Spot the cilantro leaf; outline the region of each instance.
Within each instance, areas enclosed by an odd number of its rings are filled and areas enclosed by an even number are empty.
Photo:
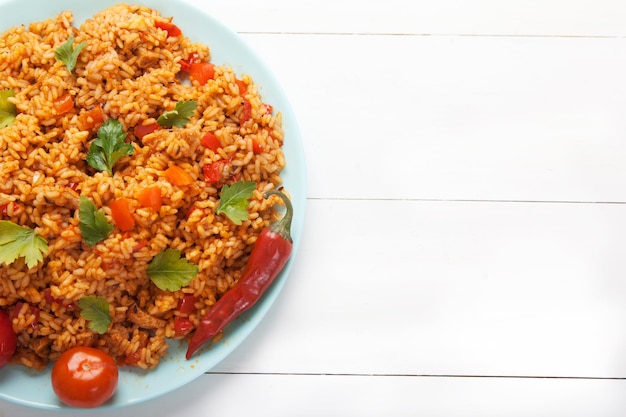
[[[189,100],[185,101],[176,102],[175,109],[164,113],[156,120],[158,124],[163,127],[170,127],[174,126],[178,127],[182,127],[189,122],[189,120],[193,115],[197,106],[197,101],[193,100]]]
[[[108,221],[102,210],[98,210],[93,202],[88,197],[81,196],[79,206],[79,220],[80,218],[79,228],[86,243],[91,246],[106,238],[113,229],[113,226]]]
[[[247,210],[249,203],[248,199],[251,198],[256,187],[256,183],[252,181],[241,181],[232,184],[232,186],[224,185],[221,191],[220,202],[216,214],[225,214],[235,225],[240,225],[242,221],[248,219],[249,214]]]
[[[75,49],[73,45],[75,40],[74,36],[70,36],[66,42],[60,46],[55,50],[55,58],[63,63],[71,74],[75,67],[77,62],[78,56],[82,50],[86,46],[86,42],[79,43]]]
[[[168,248],[154,257],[149,264],[146,271],[148,276],[157,287],[162,290],[176,291],[187,285],[191,282],[198,272],[198,267],[184,258],[181,258],[179,250]]]
[[[127,155],[131,155],[135,152],[132,144],[123,142],[127,135],[123,130],[122,126],[117,120],[109,119],[98,129],[97,137],[90,146],[87,158],[87,163],[94,168],[103,171],[107,171],[112,177],[113,173],[113,166],[118,160]]]
[[[84,296],[78,300],[79,306],[81,310],[80,313],[81,317],[88,321],[88,328],[100,334],[106,333],[112,321],[109,309],[109,304],[105,298],[98,296]]]
[[[0,128],[3,128],[12,124],[17,114],[17,110],[15,105],[7,99],[10,97],[14,97],[14,91],[11,89],[4,89],[0,91]]]
[[[19,258],[24,257],[26,265],[31,268],[39,262],[43,260],[43,254],[47,252],[48,248],[47,241],[43,238],[35,233],[35,231],[29,228],[21,226],[9,221],[0,221],[0,262],[9,265]]]

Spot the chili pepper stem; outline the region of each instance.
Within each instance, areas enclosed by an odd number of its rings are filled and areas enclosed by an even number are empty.
[[[270,230],[278,234],[286,240],[292,242],[291,234],[290,232],[293,215],[293,207],[291,203],[289,198],[282,192],[277,190],[271,190],[264,193],[263,197],[267,199],[270,195],[277,195],[283,200],[286,209],[285,213],[282,218],[278,221],[274,223],[269,226]]]

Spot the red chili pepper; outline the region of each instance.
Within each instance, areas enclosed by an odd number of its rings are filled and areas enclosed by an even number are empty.
[[[189,343],[185,358],[190,359],[197,350],[206,342],[212,339],[227,325],[234,319],[254,305],[269,287],[285,265],[291,254],[292,248],[292,242],[290,230],[293,213],[293,208],[288,198],[281,191],[271,190],[264,195],[265,199],[272,194],[277,194],[284,200],[286,211],[282,219],[262,230],[254,246],[247,264],[235,286],[224,294],[202,318]]]

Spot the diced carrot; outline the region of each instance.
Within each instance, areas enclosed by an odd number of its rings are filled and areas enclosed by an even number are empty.
[[[154,186],[143,189],[139,192],[138,196],[138,200],[142,207],[149,208],[157,212],[161,207],[162,203],[161,191],[158,186]]]
[[[180,186],[191,185],[194,181],[189,173],[183,169],[174,165],[165,170],[164,174],[167,180],[174,185]]]
[[[129,201],[125,198],[121,198],[114,201],[110,204],[111,214],[116,225],[120,230],[125,231],[131,230],[135,225],[135,219],[132,213],[131,213]]]
[[[203,137],[201,142],[203,146],[204,146],[210,149],[214,152],[216,152],[222,147],[221,143],[217,137],[212,133],[211,132],[207,132]]]
[[[70,111],[74,108],[74,102],[72,97],[68,92],[62,96],[56,99],[53,103],[57,115],[61,115],[66,113]]]
[[[134,129],[134,133],[137,138],[141,139],[148,134],[152,133],[160,128],[160,126],[156,123],[150,123],[152,124],[145,125],[141,124],[136,126]]]
[[[83,129],[88,130],[96,129],[100,127],[104,120],[104,115],[100,106],[93,107],[94,108],[83,113],[79,116],[79,120],[81,124]]]
[[[193,80],[197,81],[201,85],[205,85],[209,80],[214,78],[214,64],[207,62],[199,62],[190,64],[189,71],[189,77]]]
[[[155,21],[155,27],[167,31],[169,37],[176,37],[181,35],[182,31],[174,24],[170,22],[166,21]]]

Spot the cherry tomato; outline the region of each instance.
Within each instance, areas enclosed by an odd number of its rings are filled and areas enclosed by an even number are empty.
[[[11,320],[6,312],[0,309],[0,368],[5,367],[15,352],[17,345],[17,337],[12,327]]]
[[[70,406],[84,408],[91,408],[100,406],[112,397],[117,387],[119,375],[118,368],[113,358],[101,350],[89,347],[78,346],[68,350],[61,355],[53,367],[51,375],[52,387],[55,393],[62,402]]]

